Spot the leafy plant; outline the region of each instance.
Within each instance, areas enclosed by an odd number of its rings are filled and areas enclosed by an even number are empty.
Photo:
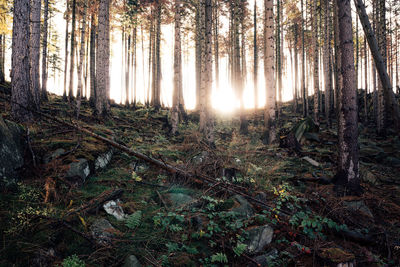
[[[125,225],[130,229],[134,229],[139,226],[142,218],[142,211],[139,210],[139,211],[134,212],[133,214],[129,215],[125,222]]]
[[[211,256],[211,262],[226,263],[228,263],[228,260],[226,254],[222,253],[217,253]]]
[[[84,267],[86,266],[84,262],[76,255],[72,255],[64,259],[62,263],[62,267]]]

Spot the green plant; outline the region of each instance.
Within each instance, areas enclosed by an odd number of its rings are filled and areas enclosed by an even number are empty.
[[[228,263],[228,259],[226,255],[227,254],[221,253],[217,253],[211,256],[211,262],[224,263]]]
[[[142,218],[142,211],[139,210],[139,211],[134,212],[133,214],[129,215],[125,222],[125,225],[130,229],[134,229],[139,226]]]
[[[85,261],[80,260],[77,255],[73,255],[64,259],[62,263],[62,267],[84,267],[86,266],[84,262]]]

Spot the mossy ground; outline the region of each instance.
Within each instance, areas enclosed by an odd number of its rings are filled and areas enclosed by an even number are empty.
[[[196,116],[191,114],[187,123],[181,125],[177,136],[170,136],[167,122],[168,110],[157,111],[140,106],[135,110],[113,105],[111,116],[102,122],[94,117],[87,103],[82,106],[79,123],[94,132],[111,138],[135,150],[190,171],[206,174],[214,178],[221,178],[222,168],[234,168],[238,174],[235,183],[246,188],[245,193],[253,196],[261,192],[265,192],[265,201],[274,209],[270,211],[255,205],[256,216],[242,219],[229,211],[238,205],[228,193],[173,176],[117,150],[108,168],[91,175],[83,186],[73,187],[62,179],[69,162],[82,157],[92,160],[109,149],[107,145],[64,126],[40,119],[29,125],[34,153],[38,159],[58,148],[62,148],[71,153],[48,164],[37,163],[35,168],[27,152],[27,167],[23,170],[21,183],[13,188],[9,188],[0,194],[1,239],[0,266],[25,266],[37,264],[58,265],[68,256],[76,254],[89,266],[120,266],[127,255],[135,254],[144,265],[186,266],[213,265],[245,266],[251,262],[238,250],[246,235],[246,227],[269,223],[276,230],[273,242],[265,248],[265,253],[277,248],[278,256],[270,258],[269,266],[323,266],[328,263],[322,258],[324,249],[339,248],[355,256],[360,266],[382,266],[386,264],[394,266],[399,263],[398,247],[400,240],[400,181],[398,177],[399,168],[390,165],[387,157],[400,158],[399,138],[393,135],[383,140],[375,135],[372,128],[361,128],[361,167],[363,174],[376,178],[374,184],[363,181],[364,195],[360,197],[337,197],[332,186],[304,181],[300,178],[324,177],[330,180],[336,172],[336,132],[322,126],[318,135],[319,141],[305,140],[302,145],[303,154],[322,164],[316,168],[288,149],[263,145],[262,114],[250,115],[249,135],[239,135],[239,122],[237,118],[219,117],[216,130],[216,149],[207,148],[197,131]],[[121,199],[123,210],[129,215],[141,210],[142,216],[139,225],[132,229],[100,209],[90,213],[78,213],[67,220],[76,232],[63,226],[50,218],[64,219],[63,215],[112,189],[124,189]],[[82,234],[90,235],[90,225],[98,218],[106,218],[116,228],[114,241],[106,246],[96,246],[85,239]],[[65,120],[74,119],[73,108],[59,97],[51,96],[49,103],[44,104],[42,111]],[[343,226],[368,234],[375,234],[376,243],[366,244],[348,241],[335,234],[330,228]],[[183,193],[200,200],[201,205],[194,207],[164,207],[166,193]],[[362,199],[375,216],[371,219],[345,209],[342,202]],[[50,177],[56,181],[57,197],[44,204],[45,180]],[[285,105],[281,128],[291,129],[299,119],[292,114],[289,106]],[[0,101],[1,116],[9,120],[9,104]],[[193,218],[201,218],[204,224],[202,230],[195,227]],[[194,158],[207,152],[204,162],[195,163]],[[283,217],[282,211],[289,214],[290,218]],[[371,149],[364,155],[365,148]]]

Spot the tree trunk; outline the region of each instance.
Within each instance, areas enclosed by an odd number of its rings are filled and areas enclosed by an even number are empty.
[[[137,22],[135,22],[135,25],[133,31],[133,51],[131,52],[133,59],[132,57],[133,71],[133,108],[136,109],[137,97]]]
[[[179,102],[180,94],[182,87],[182,69],[181,46],[181,0],[175,0],[175,32],[174,55],[174,79],[173,96],[173,100],[171,113],[172,129],[172,134],[176,134],[179,122]]]
[[[213,33],[214,39],[214,50],[215,68],[215,72],[216,88],[218,88],[220,87],[219,68],[219,26],[220,28],[219,21],[219,2],[218,0],[214,0],[215,4],[214,13],[214,19],[213,17],[214,25],[214,35]]]
[[[93,12],[91,16],[91,22],[90,43],[90,98],[89,100],[90,104],[93,108],[95,107],[96,97],[96,31],[95,16],[95,12]]]
[[[296,24],[294,24],[294,73],[295,77],[294,82],[294,112],[297,113],[298,111],[298,84],[299,86],[298,77],[298,53],[298,25]]]
[[[109,22],[110,0],[101,0],[100,2],[98,16],[98,40],[96,64],[96,114],[101,117],[105,116],[109,113],[110,109],[109,100],[109,92],[110,80],[109,75],[110,53],[110,39]]]
[[[47,90],[47,81],[48,75],[47,64],[47,60],[48,40],[48,22],[49,4],[49,0],[44,0],[44,14],[43,35],[43,40],[42,45],[43,43],[42,52],[42,82],[41,95],[41,99],[45,101],[48,101]]]
[[[254,1],[254,14],[253,18],[254,24],[254,57],[253,74],[254,94],[254,110],[256,111],[258,107],[258,51],[257,32],[257,1]]]
[[[33,102],[34,100],[36,110],[40,110],[40,89],[41,91],[40,82],[40,45],[41,23],[41,0],[31,0],[31,30],[29,46],[30,50],[29,52],[30,60],[31,90],[33,97]]]
[[[306,89],[306,83],[305,72],[306,72],[305,68],[306,64],[305,59],[305,30],[304,21],[305,19],[303,15],[304,13],[304,5],[303,0],[301,0],[301,5],[302,25],[302,70],[301,85],[303,104],[303,116],[304,118],[308,116],[308,100],[307,96],[308,96]]]
[[[265,11],[264,18],[264,69],[266,92],[267,97],[264,115],[264,120],[266,131],[265,136],[267,143],[271,144],[276,141],[276,124],[275,120],[276,116],[276,112],[275,108],[276,102],[276,90],[274,72],[275,74],[274,53],[274,21],[273,0],[264,0],[264,13]]]
[[[325,6],[324,23],[324,55],[323,59],[324,67],[324,71],[325,93],[325,117],[329,128],[331,124],[331,106],[330,104],[331,92],[332,84],[331,86],[330,68],[331,64],[330,59],[330,45],[329,30],[330,30],[328,26],[329,14],[329,0],[325,0],[324,2]]]
[[[394,124],[395,129],[400,129],[400,112],[398,103],[395,97],[390,79],[387,72],[386,65],[384,59],[381,54],[371,26],[362,0],[355,0],[355,3],[359,17],[363,27],[375,64],[383,89],[385,96],[386,105],[388,106],[388,110],[387,114],[392,114],[392,117]]]
[[[319,120],[319,65],[318,44],[318,23],[317,10],[318,12],[317,4],[317,0],[313,0],[313,29],[312,39],[313,61],[313,79],[314,85],[313,83],[314,89],[314,120],[317,124]]]
[[[76,0],[73,0],[72,5],[72,22],[71,37],[70,64],[69,83],[69,88],[68,97],[69,101],[72,101],[74,97],[73,95],[74,83],[74,79],[75,59],[75,38],[76,18]]]
[[[0,34],[0,83],[4,83],[5,81],[5,73],[4,56],[4,49],[5,51],[4,42],[5,36],[4,34]]]
[[[86,24],[87,10],[88,0],[85,0],[83,4],[84,6],[81,28],[81,34],[80,49],[79,53],[78,74],[78,79],[77,100],[77,105],[76,116],[79,117],[81,103],[81,99],[83,94],[83,85],[82,76],[83,64],[85,57],[85,50]]]
[[[130,102],[130,98],[129,94],[130,88],[130,71],[131,61],[130,63],[131,57],[130,58],[131,50],[131,35],[129,32],[127,39],[127,43],[125,40],[126,45],[125,58],[126,58],[124,66],[125,66],[125,104],[129,109]]]
[[[339,25],[339,35],[342,67],[341,70],[343,81],[340,95],[339,122],[338,132],[339,140],[339,157],[338,172],[336,176],[336,184],[344,186],[347,192],[352,194],[361,192],[360,184],[359,169],[358,132],[357,95],[355,84],[354,51],[353,41],[352,24],[350,0],[337,0]]]
[[[63,98],[65,102],[67,99],[67,80],[68,62],[68,58],[69,34],[68,30],[70,18],[69,16],[70,8],[69,0],[66,0],[67,9],[66,12],[66,21],[65,40],[65,49],[64,68],[64,79]]]
[[[12,87],[11,91],[12,95],[12,101],[11,106],[12,112],[12,116],[16,121],[25,122],[32,120],[32,113],[25,108],[30,108],[33,106],[32,99],[32,95],[30,89],[29,48],[30,24],[30,7],[29,0],[14,0],[13,17],[12,49],[12,58],[11,79]]]
[[[246,2],[242,0],[237,0],[237,10],[236,14],[238,17],[237,34],[238,34],[237,38],[241,37],[241,45],[239,45],[239,61],[239,72],[237,76],[238,81],[237,82],[238,89],[239,93],[240,105],[240,133],[244,134],[248,134],[248,123],[245,112],[244,103],[243,99],[244,87],[246,83],[246,59],[245,54],[246,56],[245,35],[245,29],[244,25],[245,21],[245,17],[244,13],[246,8]],[[241,28],[241,36],[239,36],[239,28]]]

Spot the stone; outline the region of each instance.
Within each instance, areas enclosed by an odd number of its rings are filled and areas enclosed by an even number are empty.
[[[80,158],[82,159],[77,159],[77,162],[72,162],[66,174],[66,178],[74,178],[78,177],[82,180],[80,182],[83,184],[86,180],[86,179],[90,174],[90,169],[88,161],[86,159]]]
[[[24,131],[23,127],[16,124],[12,122],[4,121],[0,115],[0,184],[9,185],[15,183],[18,179],[18,175],[17,170],[24,165],[24,153],[26,146],[26,141],[24,137]]]
[[[342,203],[344,204],[344,206],[349,210],[353,212],[357,212],[362,214],[363,215],[372,219],[374,218],[372,213],[365,203],[364,201],[346,201]]]
[[[120,204],[121,203],[120,200],[115,200],[117,201],[112,200],[107,202],[103,205],[104,210],[110,215],[114,216],[118,221],[122,221],[122,220],[126,219],[127,215],[124,212]]]
[[[274,232],[273,228],[268,225],[263,225],[265,226],[255,227],[247,230],[248,234],[248,237],[245,243],[248,247],[247,248],[247,252],[250,254],[256,254],[262,252],[265,247],[266,246],[272,242]]]
[[[254,215],[254,211],[252,206],[243,196],[239,195],[234,195],[233,198],[238,204],[239,202],[239,206],[233,208],[232,211],[238,213],[239,216],[241,217],[248,218]]]
[[[169,203],[173,207],[177,207],[185,205],[190,203],[193,202],[193,198],[190,196],[186,194],[182,193],[169,193],[164,196],[166,196]]]
[[[192,162],[196,165],[202,164],[209,155],[210,154],[206,151],[202,151],[200,155],[197,155],[192,158]]]
[[[60,148],[56,150],[50,154],[46,155],[43,160],[45,164],[51,163],[50,162],[64,154],[66,151],[64,149]]]
[[[114,152],[112,148],[111,150],[103,154],[102,154],[96,158],[95,163],[95,170],[103,169],[110,163]]]
[[[134,255],[129,255],[128,258],[127,256],[123,265],[123,267],[141,267],[141,265],[136,256]]]
[[[272,261],[278,257],[278,250],[274,249],[272,249],[272,250],[265,254],[254,257],[253,260],[259,264],[259,266],[264,267],[268,266],[271,264],[271,260]],[[256,266],[253,262],[250,266],[252,266],[250,267]]]
[[[315,167],[319,167],[320,166],[320,162],[319,164],[318,162],[314,160],[309,157],[306,156],[306,157],[301,158],[306,161],[311,164],[311,165]]]
[[[90,228],[91,232],[93,238],[96,239],[99,244],[105,244],[110,243],[114,235],[113,233],[116,229],[111,225],[109,221],[103,218],[100,219],[97,219],[91,226]]]

